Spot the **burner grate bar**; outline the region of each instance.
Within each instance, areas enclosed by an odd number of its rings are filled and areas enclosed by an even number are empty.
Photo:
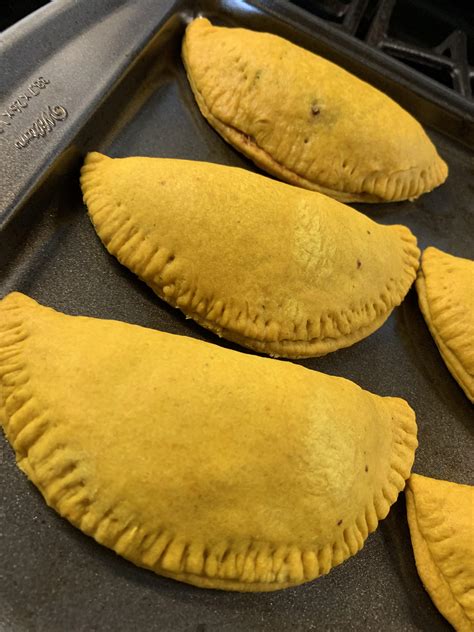
[[[429,67],[441,70],[448,70],[452,80],[454,89],[467,98],[472,98],[471,79],[474,75],[474,68],[467,63],[467,43],[465,34],[460,31],[455,31],[441,44],[432,50],[409,44],[393,38],[383,37],[376,45],[383,50],[403,60],[416,62]],[[443,55],[446,51],[450,51],[451,57]]]
[[[380,0],[375,14],[365,40],[367,44],[378,47],[380,42],[384,40],[387,36],[389,26],[392,14],[395,6],[396,0]]]
[[[424,65],[439,68],[453,70],[456,68],[457,62],[451,58],[440,55],[428,49],[415,46],[393,38],[386,37],[378,43],[378,47],[399,57],[405,59],[419,62]]]
[[[346,12],[344,17],[342,27],[348,32],[354,36],[366,11],[370,0],[357,0],[352,2],[346,6]]]
[[[456,30],[443,42],[434,50],[441,54],[449,51],[451,55],[451,59],[455,60],[456,64],[453,69],[452,74],[454,87],[464,96],[471,98],[472,96],[471,78],[474,74],[474,69],[469,66],[468,61],[467,40],[466,33],[460,30]]]

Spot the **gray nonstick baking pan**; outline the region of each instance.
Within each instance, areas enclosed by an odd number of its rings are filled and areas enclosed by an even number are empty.
[[[2,35],[0,57],[0,270],[0,296],[16,289],[67,313],[117,319],[230,346],[163,303],[149,289],[109,255],[96,237],[81,198],[78,175],[85,152],[95,149],[113,156],[143,155],[197,159],[256,169],[209,128],[195,105],[180,58],[180,45],[186,22],[200,13],[218,23],[274,32],[331,59],[388,93],[421,120],[450,168],[446,184],[414,202],[356,206],[381,223],[405,223],[417,236],[422,249],[431,244],[458,256],[474,257],[473,176],[474,108],[467,101],[300,10],[281,1],[233,0],[188,2],[172,0],[65,0],[51,3]],[[135,566],[95,543],[49,509],[33,486],[15,466],[13,453],[2,435],[0,443],[0,630],[9,632],[144,631],[203,632],[340,630],[431,631],[451,629],[430,601],[418,577],[411,548],[403,494],[360,553],[320,579],[297,588],[266,594],[243,594],[199,589],[162,578]],[[323,358],[301,361],[306,367],[349,378],[375,393],[405,397],[417,412],[420,444],[413,469],[420,474],[474,484],[472,407],[443,363],[418,308],[414,289],[383,327],[366,340]]]

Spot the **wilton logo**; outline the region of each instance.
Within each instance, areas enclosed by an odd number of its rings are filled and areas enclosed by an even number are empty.
[[[32,140],[42,138],[51,132],[55,127],[57,123],[66,119],[68,114],[66,109],[60,105],[53,106],[49,106],[33,123],[15,142],[15,146],[19,149],[26,147]]]

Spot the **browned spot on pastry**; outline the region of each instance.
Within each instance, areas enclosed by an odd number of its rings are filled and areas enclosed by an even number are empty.
[[[357,260],[357,268],[359,269],[361,266],[362,265],[360,260]]]

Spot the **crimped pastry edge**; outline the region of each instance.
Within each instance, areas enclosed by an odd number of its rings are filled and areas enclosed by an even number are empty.
[[[419,306],[434,341],[448,369],[470,401],[474,404],[474,377],[470,375],[460,360],[454,353],[444,339],[441,333],[436,326],[432,313],[427,291],[425,275],[423,265],[427,257],[431,256],[437,249],[430,247],[423,251],[421,264],[419,268],[416,283]],[[445,310],[444,317],[448,315]]]
[[[419,525],[416,504],[416,496],[412,488],[413,479],[420,475],[412,474],[407,482],[405,492],[407,516],[415,561],[418,573],[425,589],[438,610],[458,632],[472,632],[471,623],[467,617],[462,606],[457,599],[441,570],[435,560]],[[456,612],[455,619],[444,606],[443,596],[449,595]],[[437,582],[432,579],[430,572],[437,578]]]

